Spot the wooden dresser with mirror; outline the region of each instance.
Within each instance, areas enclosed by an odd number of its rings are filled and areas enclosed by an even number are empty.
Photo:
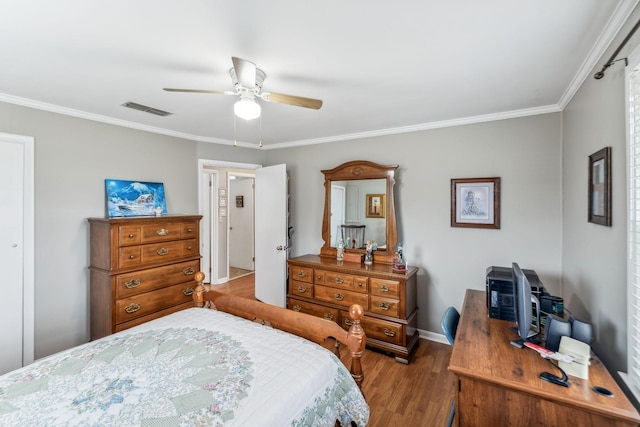
[[[367,345],[393,354],[398,362],[409,363],[413,351],[418,342],[417,317],[417,267],[408,266],[405,272],[394,271],[392,265],[398,240],[393,190],[395,183],[394,175],[398,165],[387,166],[360,160],[345,163],[333,169],[321,171],[325,177],[325,201],[322,230],[324,243],[319,255],[306,255],[288,259],[289,277],[287,308],[336,321],[345,329],[349,328],[348,307],[355,303],[362,305],[365,311],[362,324],[367,336]],[[373,252],[373,265],[337,260],[337,247],[343,228],[359,228],[355,226],[364,226],[364,238],[349,238],[344,250],[346,254],[364,254],[366,241],[376,241],[377,249]],[[371,206],[372,195],[377,198],[375,206]]]

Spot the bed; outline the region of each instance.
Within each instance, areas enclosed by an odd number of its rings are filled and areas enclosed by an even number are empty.
[[[195,307],[177,312],[107,337],[50,356],[0,377],[0,425],[185,426],[302,426],[367,425],[369,408],[359,388],[363,378],[360,361],[366,340],[359,323],[363,313],[360,306],[352,306],[349,312],[355,323],[348,332],[333,322],[250,300],[218,293],[199,283],[194,293]],[[335,354],[321,345],[328,336],[348,346],[352,361],[349,371]],[[205,277],[198,273],[196,281]]]

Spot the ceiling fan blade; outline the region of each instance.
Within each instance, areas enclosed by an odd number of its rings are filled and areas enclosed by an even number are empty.
[[[250,89],[254,88],[256,83],[256,72],[257,68],[255,64],[249,61],[236,57],[232,57],[233,64],[235,71],[237,79],[240,85]]]
[[[309,108],[317,110],[321,108],[323,104],[323,100],[302,97],[290,95],[274,93],[264,92],[259,96],[266,101],[297,106],[302,107]]]
[[[225,91],[206,90],[192,89],[169,88],[163,88],[163,90],[171,92],[177,92],[198,93],[210,93],[214,94],[235,95],[236,93],[237,92]]]

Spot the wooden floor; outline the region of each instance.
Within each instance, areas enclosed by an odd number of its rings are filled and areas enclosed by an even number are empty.
[[[362,359],[362,365],[365,376],[362,389],[371,410],[370,420],[368,426],[375,427],[403,426],[408,427],[437,426],[446,426],[454,391],[454,376],[446,370],[451,353],[451,346],[421,339],[414,354],[411,363],[407,365],[395,362],[394,358],[386,354],[370,349],[366,349]],[[248,298],[255,298],[254,274],[214,286],[216,290]],[[350,362],[350,356],[344,347],[340,357],[348,368]]]

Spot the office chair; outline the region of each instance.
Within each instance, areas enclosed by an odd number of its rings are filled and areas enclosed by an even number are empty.
[[[445,312],[441,320],[441,326],[442,330],[450,344],[453,346],[454,342],[460,315],[454,307],[449,306]],[[455,411],[455,397],[452,403],[447,425],[452,427]]]

